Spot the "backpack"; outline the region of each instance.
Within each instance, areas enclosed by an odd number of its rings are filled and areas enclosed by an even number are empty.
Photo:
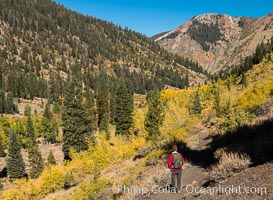
[[[175,153],[174,155],[173,153],[174,158],[173,163],[173,167],[176,169],[178,169],[182,167],[182,161],[180,157],[180,154],[179,153]]]

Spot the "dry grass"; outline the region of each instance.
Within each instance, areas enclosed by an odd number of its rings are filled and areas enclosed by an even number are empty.
[[[220,155],[219,162],[211,167],[210,172],[211,177],[215,180],[217,181],[222,180],[233,175],[233,174],[241,171],[249,167],[251,163],[251,160],[249,156],[245,154],[235,153],[222,151],[221,155]],[[219,151],[218,154],[220,154],[221,153]]]

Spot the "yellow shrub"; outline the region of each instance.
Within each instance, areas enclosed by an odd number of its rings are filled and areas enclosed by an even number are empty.
[[[146,160],[151,159],[160,159],[163,154],[164,156],[164,153],[166,153],[164,150],[160,149],[161,150],[157,150],[153,151],[146,156],[145,159],[148,159]]]
[[[34,200],[39,199],[39,194],[40,192],[38,187],[40,187],[32,180],[18,179],[13,182],[13,187],[10,188],[3,192],[2,199],[6,200],[13,199],[19,200],[23,199]]]
[[[2,196],[3,200],[24,200],[29,199],[18,189],[20,188],[14,187],[11,188],[3,192]]]
[[[111,181],[104,179],[97,179],[86,183],[82,183],[75,191],[73,196],[70,198],[68,199],[73,200],[82,200],[97,199],[100,192],[106,188],[106,187],[111,185],[112,183]]]
[[[77,180],[85,176],[87,175],[85,174],[90,174],[95,169],[95,165],[93,160],[86,156],[81,156],[83,157],[76,158],[71,161],[72,162],[67,163],[66,168],[66,172],[73,172],[74,175],[76,180]]]
[[[58,189],[62,188],[64,185],[64,171],[62,167],[58,166],[53,166],[49,168],[48,168],[42,172],[42,173],[38,180],[39,190],[40,196],[44,196],[49,193],[52,192],[56,191]]]
[[[136,150],[141,148],[142,147],[146,146],[147,144],[147,142],[144,137],[139,136],[137,137],[132,139],[132,145]]]
[[[90,158],[94,160],[96,168],[100,169],[108,165],[110,162],[111,161],[108,153],[102,146],[97,146],[99,145],[95,146],[92,153]]]
[[[1,127],[0,132],[0,136],[2,139],[2,141],[5,147],[6,146],[8,145],[8,137],[5,133],[3,129]]]

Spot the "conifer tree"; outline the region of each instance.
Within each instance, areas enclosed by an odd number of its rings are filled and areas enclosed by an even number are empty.
[[[95,140],[94,136],[94,132],[96,129],[96,115],[94,102],[94,98],[91,90],[89,89],[87,89],[85,95],[85,105],[84,103],[86,113],[86,117],[88,132],[87,139],[89,142],[94,144]]]
[[[15,108],[13,100],[13,96],[11,92],[8,92],[7,95],[5,103],[5,112],[9,114],[14,114],[14,106]]]
[[[188,69],[186,74],[185,81],[185,87],[188,88],[190,83],[189,78],[189,74]]]
[[[114,120],[116,127],[116,133],[119,134],[128,134],[129,130],[133,123],[132,113],[133,111],[133,98],[132,94],[129,93],[124,82],[120,82],[120,83],[116,91],[115,98],[115,113]]]
[[[106,132],[108,131],[109,117],[109,98],[107,90],[105,88],[99,87],[101,88],[98,88],[97,100],[97,104],[98,120],[98,126],[100,130],[100,131],[104,131]]]
[[[14,131],[11,131],[9,135],[8,154],[6,159],[7,163],[6,165],[8,174],[8,178],[11,180],[24,177],[26,175],[25,166],[21,152],[21,149],[17,139],[17,137]]]
[[[5,113],[5,93],[3,89],[0,89],[0,113]]]
[[[195,95],[194,100],[192,107],[192,113],[195,114],[200,114],[202,110],[202,107],[200,101],[199,92],[197,91]]]
[[[50,109],[50,105],[47,101],[43,115],[43,117],[44,117],[50,120],[53,118],[53,115]]]
[[[115,106],[116,102],[116,95],[115,97],[116,92],[116,88],[115,89],[114,87],[109,95],[109,114],[110,118],[109,116],[109,121],[111,124],[115,124],[115,110],[116,108],[115,109],[116,104]]]
[[[31,114],[31,107],[28,105],[26,105],[24,109],[24,115],[26,116],[30,116]]]
[[[18,114],[19,114],[19,107],[17,103],[14,105],[14,112]]]
[[[30,178],[31,178],[35,179],[39,177],[42,171],[44,166],[44,162],[40,151],[37,144],[34,144],[33,146],[29,148],[28,153],[30,168],[30,173],[29,171]]]
[[[58,114],[59,114],[61,110],[60,107],[59,103],[58,102],[54,102],[53,105],[53,113]]]
[[[47,103],[45,107],[45,108],[42,119],[40,123],[41,126],[40,130],[45,142],[52,142],[52,143],[56,142],[57,131],[58,131],[56,126],[57,126],[56,122],[53,119],[53,113],[51,112],[49,103]]]
[[[43,137],[45,143],[46,142],[55,143],[58,131],[57,123],[54,121],[50,121],[48,118],[44,117],[43,116],[40,122],[40,133]]]
[[[158,90],[153,90],[155,91],[150,91],[151,95],[146,95],[150,97],[149,101],[148,99],[149,107],[148,112],[146,116],[144,124],[145,126],[145,128],[149,135],[148,134],[148,139],[152,139],[160,135],[160,131],[159,129],[163,122],[164,118],[165,117],[163,104],[160,99],[160,94]]]
[[[54,155],[51,149],[50,151],[47,159],[47,163],[51,165],[56,165],[56,163]]]
[[[26,139],[26,147],[29,148],[35,144],[35,139],[36,141],[34,130],[33,124],[30,114],[27,115],[26,130],[26,136],[25,141]]]
[[[65,92],[62,116],[63,126],[63,150],[65,159],[70,159],[69,153],[69,149],[72,148],[77,152],[88,149],[87,143],[85,139],[86,135],[88,134],[89,130],[86,117],[86,113],[85,108],[83,104],[83,99],[81,85],[77,80],[73,78],[73,79],[69,81],[68,85]]]
[[[6,155],[6,153],[4,151],[4,147],[2,139],[2,137],[0,137],[0,157],[5,157]]]
[[[243,73],[242,76],[240,83],[241,84],[245,87],[247,87],[247,77],[245,73]]]

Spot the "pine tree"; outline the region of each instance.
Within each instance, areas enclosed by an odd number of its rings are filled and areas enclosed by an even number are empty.
[[[3,113],[5,113],[5,93],[3,89],[0,89],[0,114]]]
[[[53,105],[53,113],[58,114],[61,112],[60,106],[58,102],[54,102]]]
[[[40,130],[45,142],[50,142],[54,143],[56,142],[57,132],[56,122],[53,119],[53,114],[50,109],[50,105],[47,101],[47,104],[46,104],[42,119],[40,123],[41,127]]]
[[[18,114],[19,114],[19,107],[17,103],[14,105],[14,112]]]
[[[85,139],[86,136],[89,132],[89,128],[87,123],[86,114],[85,108],[82,102],[83,98],[82,93],[81,84],[74,79],[72,79],[68,84],[65,92],[62,116],[63,126],[63,150],[65,159],[70,159],[69,153],[69,149],[72,148],[77,152],[88,149],[87,143]]]
[[[0,137],[0,157],[5,157],[6,155],[6,153],[4,151],[4,147],[2,139],[2,137]]]
[[[98,121],[98,126],[100,130],[100,131],[104,131],[106,132],[108,131],[109,117],[109,102],[108,93],[106,89],[102,88],[98,88],[97,103]]]
[[[9,114],[14,114],[14,107],[15,107],[13,99],[13,95],[10,91],[9,93],[8,91],[5,103],[5,112]]]
[[[39,177],[42,171],[44,166],[44,162],[40,151],[37,144],[34,144],[33,146],[29,148],[28,154],[30,167],[30,173],[29,171],[30,178],[31,178],[35,179]]]
[[[202,107],[200,101],[199,92],[197,91],[195,95],[194,100],[192,107],[192,109],[191,109],[193,114],[200,114],[202,110]]]
[[[185,87],[188,88],[190,83],[189,78],[189,74],[188,69],[186,74],[185,81]]]
[[[53,115],[50,109],[50,105],[47,101],[43,115],[43,117],[44,117],[50,120],[53,118]]]
[[[8,178],[11,180],[24,177],[26,175],[25,166],[21,152],[21,149],[16,136],[15,132],[11,131],[9,136],[8,153],[6,161],[7,161],[6,168],[7,166]]]
[[[51,149],[50,151],[47,159],[47,163],[51,165],[56,165],[56,163],[53,152],[52,151]]]
[[[163,104],[160,99],[160,94],[158,90],[150,91],[151,95],[146,95],[150,97],[149,101],[147,98],[147,100],[149,103],[149,107],[148,112],[146,116],[144,124],[145,126],[145,128],[149,135],[148,134],[148,139],[152,139],[160,135],[160,131],[159,129],[163,122],[165,116]]]
[[[26,116],[30,116],[31,114],[31,107],[28,105],[26,105],[24,109],[24,115]]]
[[[245,87],[247,87],[247,77],[245,73],[243,73],[242,76],[240,83],[241,84]]]
[[[35,137],[33,124],[30,114],[27,115],[26,130],[26,139],[25,137],[26,143],[26,147],[29,148],[35,144],[36,137],[35,139]]]
[[[116,127],[116,133],[119,134],[128,134],[129,130],[133,123],[132,113],[133,111],[133,98],[132,94],[129,93],[124,82],[121,82],[118,87],[116,91],[115,98],[115,113],[114,120]]]
[[[56,142],[57,132],[58,134],[58,129],[57,125],[55,121],[51,121],[47,118],[46,117],[42,117],[40,124],[40,134],[42,135],[45,142],[55,143]]]
[[[94,144],[95,143],[94,132],[96,129],[96,115],[94,102],[94,98],[91,90],[89,89],[87,89],[85,95],[85,105],[84,103],[86,114],[86,119],[88,128],[88,132],[87,139],[89,142]]]
[[[116,108],[115,109],[116,104],[115,106],[116,102],[116,95],[115,97],[116,92],[116,88],[115,89],[114,87],[109,95],[109,114],[110,118],[109,116],[109,121],[111,124],[115,124],[115,110]]]

